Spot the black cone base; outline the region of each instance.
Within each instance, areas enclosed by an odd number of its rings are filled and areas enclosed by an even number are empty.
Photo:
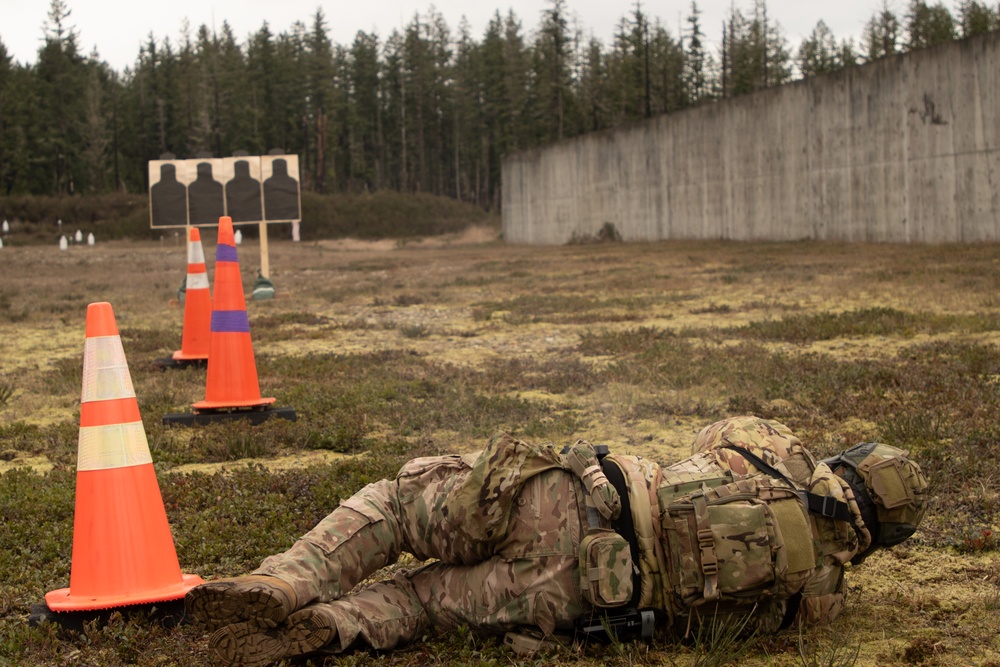
[[[184,598],[174,600],[123,606],[106,609],[83,611],[53,612],[44,601],[32,605],[28,619],[29,625],[33,627],[47,623],[54,623],[65,629],[83,632],[85,624],[95,621],[101,626],[105,625],[113,613],[119,613],[127,620],[135,619],[157,624],[163,627],[170,627],[189,622],[185,614]]]
[[[172,356],[155,360],[150,364],[154,369],[161,370],[173,369],[178,370],[188,368],[207,368],[207,359],[173,359]]]
[[[297,418],[294,408],[282,407],[267,407],[259,409],[205,410],[194,413],[165,414],[161,423],[170,426],[197,426],[220,422],[237,420],[248,421],[254,425],[262,423],[272,418],[280,418],[295,422]]]

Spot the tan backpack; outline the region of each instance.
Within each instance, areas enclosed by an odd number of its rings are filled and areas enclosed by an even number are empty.
[[[658,492],[669,573],[666,581],[673,614],[690,616],[702,606],[712,602],[714,611],[753,615],[757,629],[774,632],[789,622],[797,605],[796,595],[821,563],[817,548],[821,541],[814,533],[815,519],[853,524],[855,518],[847,504],[833,497],[811,493],[784,474],[790,470],[778,462],[774,465],[741,445],[725,444],[719,448],[735,452],[761,473],[747,477],[708,464],[665,471]],[[795,465],[796,478],[809,478]]]
[[[800,491],[772,478],[760,476],[710,486],[711,482],[725,482],[725,475],[711,480],[691,481],[697,488],[690,490],[662,487],[659,496],[669,569],[668,583],[673,611],[681,614],[711,601],[750,609],[760,601],[789,598],[799,591],[817,564],[811,524]]]

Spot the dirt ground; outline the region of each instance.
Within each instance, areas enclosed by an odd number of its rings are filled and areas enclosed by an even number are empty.
[[[493,230],[476,228],[462,235],[406,242],[341,240],[304,243],[271,241],[270,272],[278,292],[275,300],[248,303],[251,325],[267,319],[270,329],[255,338],[255,354],[271,358],[404,350],[435,363],[486,370],[501,360],[519,359],[528,364],[561,363],[576,359],[582,335],[647,328],[679,332],[705,330],[702,346],[722,351],[740,343],[725,331],[748,324],[817,313],[839,314],[877,307],[930,316],[976,317],[1000,311],[1000,247],[909,247],[844,244],[749,244],[686,242],[581,245],[541,248],[503,245]],[[183,312],[175,300],[184,275],[185,249],[173,238],[158,242],[116,242],[58,250],[56,246],[6,247],[0,251],[0,376],[14,385],[14,397],[0,406],[0,422],[51,425],[78,416],[80,395],[51,387],[53,373],[78,363],[83,346],[86,303],[110,300],[122,330],[165,331],[179,346]],[[849,574],[849,604],[837,626],[817,632],[819,646],[836,644],[838,634],[861,646],[858,665],[1000,665],[1000,555],[991,549],[965,554],[930,540],[918,541],[872,559]],[[531,388],[510,392],[512,396],[573,411],[584,426],[578,435],[666,463],[686,456],[708,410],[723,411],[727,399],[709,384],[683,389],[664,389],[657,398],[677,409],[665,414],[635,416],[634,407],[650,398],[650,390],[627,382],[611,383],[567,397]],[[893,359],[920,344],[956,340],[997,346],[1000,332],[987,328],[918,329],[903,334],[840,336],[814,341],[765,340],[765,348],[793,356],[820,355],[856,361]],[[793,637],[773,643],[771,655],[751,657],[739,664],[801,665]],[[346,456],[333,451],[288,452],[264,462],[274,469]],[[440,429],[430,436],[442,451],[468,451],[482,446],[459,431]],[[0,459],[0,473],[27,465],[42,473],[52,465],[46,456],[14,451]],[[863,433],[875,424],[847,419],[840,430],[810,433],[828,448],[842,443],[842,432]],[[247,292],[259,265],[259,246],[247,241],[238,249]],[[796,396],[784,396],[761,406],[764,416],[800,415]],[[995,503],[1000,489],[1000,476],[986,472],[979,481],[983,498]],[[173,472],[221,469],[246,461],[184,464]],[[587,358],[595,369],[614,365],[615,356]],[[150,356],[128,360],[135,369]],[[213,257],[214,245],[206,241],[206,256]]]

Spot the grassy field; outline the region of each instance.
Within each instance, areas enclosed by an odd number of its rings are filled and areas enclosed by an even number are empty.
[[[114,306],[183,571],[209,578],[244,573],[268,554],[282,550],[344,498],[371,480],[391,475],[410,456],[475,450],[499,428],[534,441],[566,442],[580,436],[667,463],[684,457],[701,427],[726,416],[750,413],[781,420],[823,457],[860,441],[876,439],[912,450],[932,480],[934,500],[923,528],[910,541],[848,573],[848,607],[832,627],[739,642],[657,639],[655,643],[583,648],[532,660],[517,659],[493,639],[455,631],[383,656],[357,654],[312,665],[851,665],[1000,665],[1000,520],[1000,246],[915,247],[804,243],[770,244],[703,243],[602,244],[541,248],[504,246],[486,229],[467,234],[414,241],[271,241],[271,268],[280,298],[248,305],[262,393],[298,410],[298,422],[275,421],[256,428],[231,423],[197,430],[164,429],[161,418],[204,398],[204,371],[161,372],[152,363],[180,347],[182,311],[175,302],[185,269],[185,248],[175,240],[101,243],[60,252],[53,246],[8,246],[0,251],[0,587],[0,664],[16,666],[81,665],[198,665],[208,660],[205,636],[188,625],[168,629],[123,617],[83,633],[27,625],[30,606],[69,582],[84,324],[87,303],[107,300]],[[247,290],[258,267],[258,247],[249,240],[239,250]],[[205,252],[213,258],[214,234],[208,233]]]

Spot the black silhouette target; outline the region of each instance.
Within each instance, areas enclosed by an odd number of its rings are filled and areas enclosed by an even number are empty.
[[[300,220],[298,168],[298,161],[297,156],[262,157],[262,172],[265,178],[263,183],[264,203],[264,218],[268,221],[291,221]]]
[[[225,215],[225,206],[224,187],[221,181],[216,179],[222,176],[222,160],[207,159],[196,161],[196,178],[188,187],[188,202],[191,225],[213,225],[218,224],[219,217]]]
[[[237,159],[231,163],[232,169],[232,176],[225,184],[227,213],[232,219],[234,223],[258,222],[262,220],[262,195],[261,184],[257,176],[259,172],[259,157]]]
[[[171,162],[151,161],[149,166],[150,174],[150,203],[151,227],[171,227],[187,225],[187,189],[184,183],[178,180],[177,165]]]

